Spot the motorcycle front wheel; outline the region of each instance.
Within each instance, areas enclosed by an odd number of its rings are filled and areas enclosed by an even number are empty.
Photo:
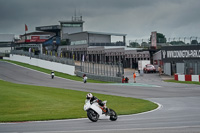
[[[87,115],[89,119],[93,122],[97,122],[99,118],[99,116],[95,111],[90,109],[90,110],[87,111]]]
[[[110,116],[110,120],[112,121],[116,121],[117,119],[117,115],[115,111],[111,109],[110,110],[110,114],[109,112]]]

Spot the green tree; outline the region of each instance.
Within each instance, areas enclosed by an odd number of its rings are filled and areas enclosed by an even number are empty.
[[[198,44],[198,41],[197,40],[193,40],[192,39],[191,44]]]
[[[131,42],[130,45],[130,47],[133,47],[136,48],[141,46],[136,42]]]
[[[146,42],[142,42],[141,47],[145,48],[149,48],[150,46],[151,45]]]
[[[183,45],[186,44],[182,41],[171,41],[170,44],[175,45]]]
[[[167,40],[165,36],[165,35],[162,34],[162,33],[158,33],[156,34],[157,38],[157,43],[166,43],[166,39]],[[152,39],[152,34],[150,37],[150,44]]]

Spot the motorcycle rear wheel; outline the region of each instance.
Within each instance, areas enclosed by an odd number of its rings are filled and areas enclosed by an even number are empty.
[[[90,110],[87,111],[87,115],[89,119],[93,122],[97,122],[99,118],[99,116],[95,111],[90,109]]]
[[[110,109],[110,114],[109,112],[110,116],[110,120],[112,121],[116,121],[118,117],[117,116],[116,112],[114,110]]]

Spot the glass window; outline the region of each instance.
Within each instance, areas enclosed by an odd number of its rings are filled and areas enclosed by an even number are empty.
[[[81,27],[81,24],[62,24],[62,27]]]
[[[87,44],[87,40],[81,40],[79,41],[71,41],[71,45],[76,45],[83,44]]]

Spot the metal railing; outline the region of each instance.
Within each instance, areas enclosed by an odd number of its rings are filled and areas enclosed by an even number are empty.
[[[125,46],[125,43],[121,42],[118,42],[114,43],[90,43],[89,46]]]
[[[54,62],[62,63],[64,64],[71,65],[75,66],[76,75],[82,77],[83,74],[87,74],[88,78],[97,80],[115,82],[121,82],[121,79],[124,73],[123,65],[120,63],[116,64],[110,63],[104,64],[100,64],[88,62],[81,62],[81,65],[75,65],[75,63],[73,59],[70,59],[64,58],[48,55],[44,55],[38,54],[40,55],[35,55],[34,53],[30,53],[26,51],[20,50],[12,50],[10,54],[14,54],[26,56],[33,58],[37,58],[39,59],[46,60]]]
[[[200,75],[200,61],[198,60],[192,60],[194,61],[191,60],[189,61],[184,61],[185,67],[185,74],[188,75],[186,74],[191,75]]]
[[[124,73],[124,69],[122,64],[120,63],[115,64],[111,63],[102,63],[104,64],[99,63],[85,62],[81,62],[81,66],[80,68],[81,70],[79,71],[92,74],[97,75],[105,76],[114,77],[121,77]]]

